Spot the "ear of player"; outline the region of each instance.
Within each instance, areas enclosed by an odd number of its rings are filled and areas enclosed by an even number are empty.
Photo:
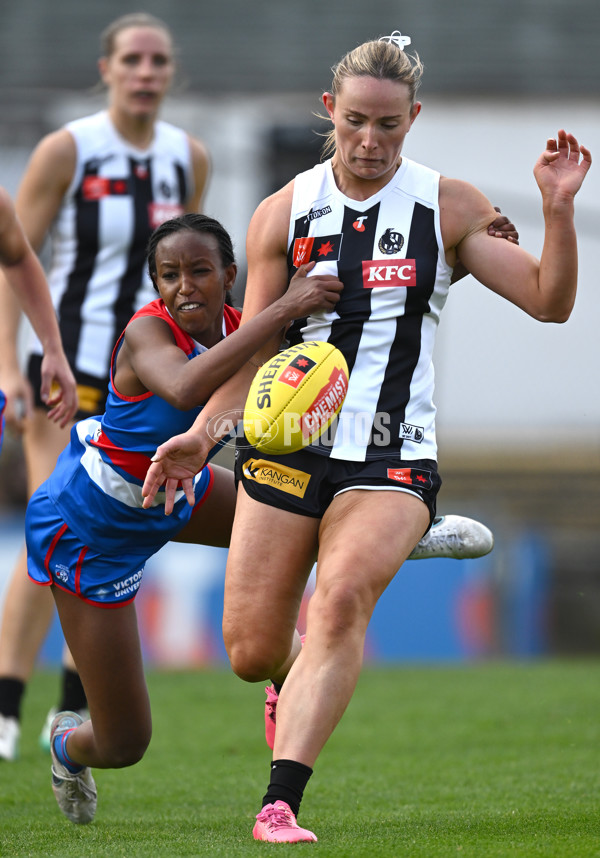
[[[294,452],[308,445],[321,436],[331,425],[342,407],[348,388],[348,366],[342,353],[333,345],[326,342],[310,341],[299,344],[277,354],[256,373],[247,398],[244,415],[244,430],[247,440],[260,451],[277,455]]]

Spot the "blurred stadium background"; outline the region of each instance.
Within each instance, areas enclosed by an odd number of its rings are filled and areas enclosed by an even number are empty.
[[[596,0],[505,0],[501,3],[383,0],[337,0],[302,3],[232,0],[219,4],[148,0],[142,8],[110,0],[92,5],[69,0],[0,0],[0,182],[14,194],[31,150],[44,134],[103,105],[103,96],[95,86],[99,33],[115,17],[141,8],[167,20],[180,49],[180,79],[162,115],[205,140],[212,153],[214,172],[204,210],[222,220],[234,236],[244,285],[244,231],[258,201],[318,158],[320,93],[330,84],[332,63],[361,41],[399,29],[410,36],[427,69],[420,94],[424,109],[407,140],[405,155],[475,184],[518,225],[523,246],[539,255],[543,237],[540,199],[531,170],[548,137],[564,126],[600,157],[600,115],[598,107],[600,8]],[[574,313],[565,326],[542,326],[466,278],[451,294],[440,328],[437,351],[440,466],[444,479],[439,510],[479,517],[495,530],[496,547],[489,557],[469,562],[442,560],[407,564],[380,603],[370,629],[367,653],[372,660],[432,661],[599,653],[600,649],[600,339],[595,328],[600,305],[596,259],[599,225],[600,171],[595,165],[577,199],[576,220],[580,242],[580,290]],[[182,666],[222,662],[220,615],[226,551],[168,546],[149,565],[138,603],[146,656],[153,665]],[[8,438],[0,459],[0,594],[20,545],[25,498],[23,464],[19,440]],[[57,662],[61,634],[55,625],[43,651],[46,664]]]

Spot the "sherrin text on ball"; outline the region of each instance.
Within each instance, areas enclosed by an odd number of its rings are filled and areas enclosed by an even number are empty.
[[[330,426],[342,407],[348,388],[348,367],[343,355],[332,343],[309,341],[289,348],[279,353],[261,367],[254,378],[246,401],[243,424],[247,441],[260,451],[277,455],[294,452],[308,445],[321,436]]]

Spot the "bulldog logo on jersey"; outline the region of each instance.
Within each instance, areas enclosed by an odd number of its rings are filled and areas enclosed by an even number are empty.
[[[416,286],[416,264],[414,259],[402,259],[393,261],[375,260],[363,260],[362,264],[363,288],[388,287],[409,287]]]
[[[293,264],[296,268],[311,261],[339,261],[342,239],[342,234],[335,235],[297,238],[294,242],[293,251]]]
[[[402,234],[392,228],[388,228],[379,240],[378,247],[381,252],[387,255],[392,255],[400,252],[404,244],[404,238]]]

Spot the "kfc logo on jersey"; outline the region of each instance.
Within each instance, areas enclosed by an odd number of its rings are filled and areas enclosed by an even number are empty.
[[[363,283],[363,288],[388,287],[407,287],[416,286],[416,264],[414,259],[394,260],[396,261],[368,260],[362,261]]]
[[[296,268],[311,261],[339,261],[342,238],[342,234],[335,235],[298,238],[294,240],[293,253],[293,264]]]
[[[183,206],[177,204],[152,202],[148,204],[148,213],[150,226],[154,229],[169,219],[176,217],[184,213]]]

